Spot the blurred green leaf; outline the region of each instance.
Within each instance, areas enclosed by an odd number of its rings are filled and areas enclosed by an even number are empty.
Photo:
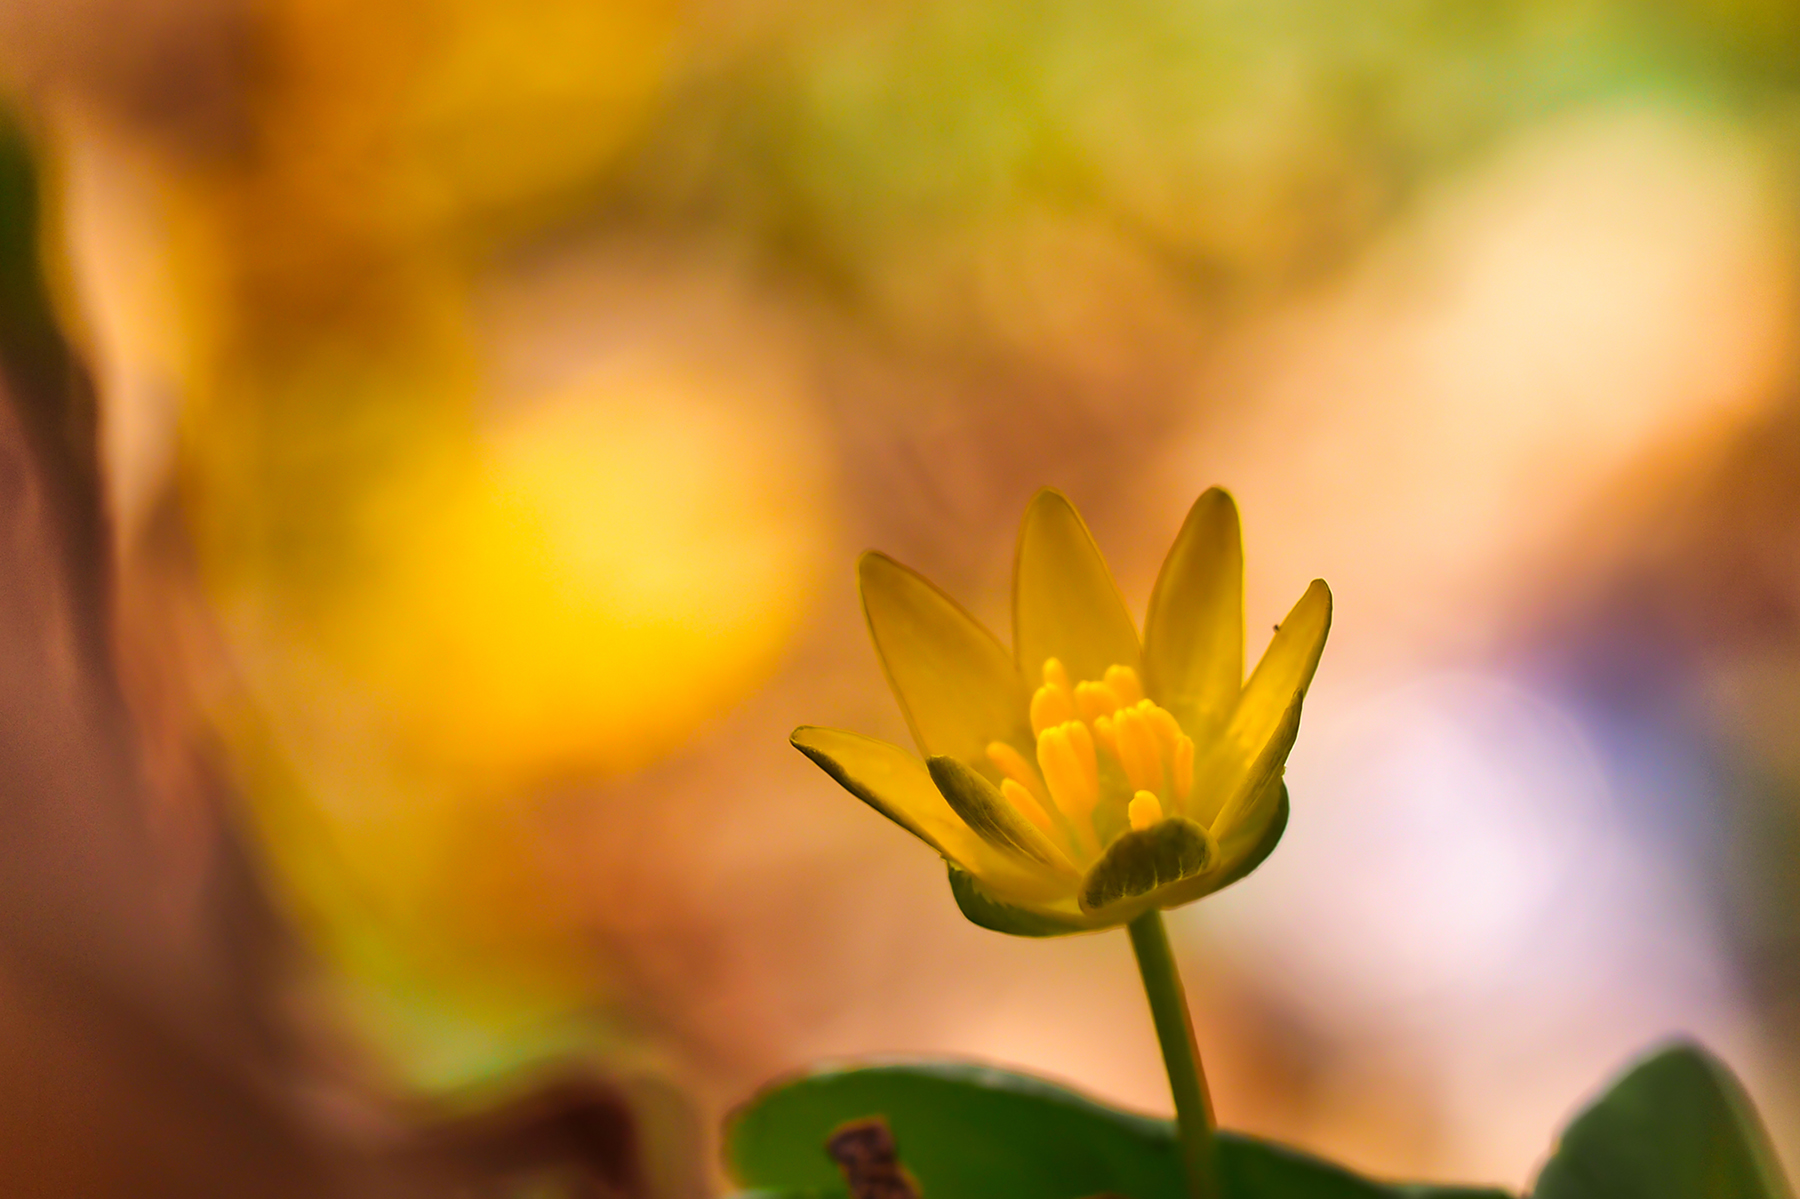
[[[1655,1053],[1632,1068],[1570,1124],[1536,1182],[1533,1199],[1786,1199],[1790,1193],[1750,1099],[1727,1067],[1698,1046],[1680,1043]]]
[[[86,367],[65,340],[59,325],[43,243],[45,221],[43,177],[36,148],[27,128],[15,114],[0,105],[0,398],[19,420],[64,527],[64,555],[72,586],[86,598],[79,608],[89,649],[97,653],[108,635],[99,599],[108,567],[97,448],[97,405]]]
[[[789,1196],[842,1194],[842,1182],[824,1147],[829,1134],[846,1121],[880,1115],[894,1132],[902,1162],[931,1199],[1074,1199],[1108,1192],[1134,1199],[1184,1199],[1186,1193],[1172,1123],[1117,1110],[1042,1080],[987,1067],[956,1063],[912,1063],[819,1071],[775,1084],[735,1112],[727,1127],[725,1152],[729,1171],[739,1184]],[[1332,1199],[1380,1199],[1391,1196],[1504,1198],[1501,1192],[1424,1187],[1391,1187],[1364,1179],[1330,1163],[1267,1143],[1227,1133],[1220,1136],[1220,1164],[1228,1194],[1241,1199],[1281,1199],[1304,1196]]]
[[[60,397],[70,366],[45,287],[39,248],[40,225],[38,184],[31,151],[23,133],[5,112],[0,109],[0,361],[13,386],[27,396],[47,394]]]

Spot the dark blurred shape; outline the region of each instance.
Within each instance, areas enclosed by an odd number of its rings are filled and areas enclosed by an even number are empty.
[[[1793,514],[1800,509],[1800,406],[1790,401],[1734,438],[1706,473],[1647,515],[1560,610],[1550,614],[1538,634],[1589,696],[1647,739],[1665,747],[1690,742],[1707,767],[1712,794],[1670,792],[1635,817],[1686,846],[1709,882],[1717,917],[1732,947],[1741,983],[1768,1030],[1777,1098],[1768,1109],[1780,1143],[1793,1145],[1800,1102],[1800,1058],[1794,1048],[1800,1027],[1800,932],[1793,918],[1800,905],[1800,723],[1800,557]]]
[[[252,945],[265,937],[224,915],[255,911],[247,874],[230,851],[217,855],[213,920],[190,924],[172,921],[142,817],[142,785],[122,704],[106,666],[104,543],[97,507],[90,391],[50,321],[36,260],[36,195],[22,139],[9,128],[0,138],[0,340],[6,403],[0,410],[0,809],[6,849],[0,865],[0,1174],[8,1194],[346,1194],[321,1147],[307,1137],[271,1081],[282,1050],[254,1001]]]
[[[1632,1195],[1665,1199],[1787,1196],[1790,1191],[1751,1101],[1728,1067],[1697,1044],[1678,1042],[1659,1049],[1632,1066],[1563,1131],[1558,1146],[1533,1185],[1533,1199],[1584,1199],[1604,1195]]]
[[[36,98],[71,90],[97,99],[111,112],[188,154],[243,153],[249,140],[243,98],[258,50],[253,33],[254,6],[243,0],[167,0],[147,5],[128,0],[10,0],[0,6],[0,63],[12,83]]]
[[[893,1135],[885,1120],[877,1117],[852,1122],[837,1129],[827,1141],[826,1152],[838,1164],[854,1199],[917,1199],[918,1191],[900,1164]]]
[[[64,545],[68,568],[81,573],[84,590],[97,593],[104,560],[96,453],[97,404],[91,378],[63,344],[37,262],[40,217],[31,161],[22,133],[0,114],[0,373],[25,437],[46,465],[45,484],[55,489],[55,518],[70,521]]]
[[[136,737],[111,667],[107,536],[99,511],[90,387],[51,319],[38,261],[35,185],[25,141],[10,125],[0,125],[0,608],[0,1190],[8,1196],[317,1196],[501,1194],[527,1178],[559,1181],[568,1195],[612,1199],[645,1194],[632,1112],[618,1090],[573,1076],[478,1114],[410,1120],[380,1095],[359,1096],[370,1116],[330,1120],[301,1102],[313,1068],[301,1038],[283,1025],[278,988],[296,953],[243,851],[216,779],[210,800],[206,876],[196,901],[185,903],[144,817],[149,807]]]
[[[425,1166],[470,1178],[559,1184],[571,1199],[633,1199],[648,1193],[631,1113],[620,1092],[591,1078],[574,1074],[543,1083],[512,1102],[444,1120],[421,1133],[417,1147]]]

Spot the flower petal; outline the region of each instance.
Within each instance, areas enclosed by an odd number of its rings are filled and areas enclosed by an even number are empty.
[[[1021,529],[1014,575],[1014,647],[1020,675],[1030,684],[1038,681],[1045,659],[1060,658],[1073,680],[1100,679],[1108,666],[1118,664],[1138,669],[1141,652],[1136,627],[1089,531],[1068,499],[1053,489],[1044,489],[1032,500]]]
[[[1073,872],[1052,871],[1015,853],[998,849],[984,840],[959,817],[939,791],[924,763],[901,747],[864,735],[843,730],[804,726],[792,733],[791,742],[852,794],[928,844],[948,860],[983,880],[985,887],[1012,902],[1042,903],[1072,897],[1075,883]]]
[[[1315,579],[1281,624],[1247,684],[1234,712],[1203,766],[1197,766],[1191,814],[1222,837],[1235,817],[1232,810],[1256,796],[1271,774],[1279,774],[1297,734],[1302,702],[1317,667],[1331,621],[1331,594],[1324,581]]]
[[[978,926],[1015,936],[1048,937],[1090,931],[1101,926],[1069,903],[1037,907],[1014,904],[996,897],[975,877],[952,863],[948,870],[953,896],[965,917]]]
[[[1006,650],[992,634],[928,580],[880,553],[866,553],[859,563],[859,583],[866,619],[881,664],[922,754],[949,755],[971,763],[985,762],[987,744],[998,739],[1029,751],[1034,743],[1028,723],[1028,695]]]
[[[848,791],[950,859],[968,861],[980,844],[973,831],[958,817],[935,786],[924,763],[902,748],[882,740],[843,730],[802,725],[791,734],[790,742]]]
[[[1149,602],[1143,641],[1146,694],[1175,716],[1186,732],[1205,745],[1229,719],[1243,688],[1244,652],[1243,555],[1239,514],[1230,494],[1213,487],[1196,500],[1163,564]]]

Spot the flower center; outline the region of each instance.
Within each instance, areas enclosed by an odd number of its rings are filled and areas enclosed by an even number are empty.
[[[1072,683],[1061,661],[1050,657],[1043,665],[1043,683],[1032,695],[1029,718],[1036,742],[1036,767],[1013,745],[996,741],[987,746],[988,758],[1002,774],[1001,792],[1026,818],[1084,859],[1096,855],[1127,827],[1144,830],[1162,819],[1165,811],[1185,804],[1193,783],[1194,744],[1170,713],[1147,698],[1134,668],[1110,665],[1101,679]]]

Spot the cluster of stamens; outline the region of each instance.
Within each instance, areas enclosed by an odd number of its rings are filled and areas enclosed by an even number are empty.
[[[1103,794],[1102,766],[1115,764],[1130,790],[1125,811],[1131,828],[1141,830],[1160,822],[1167,808],[1185,802],[1193,784],[1194,744],[1170,713],[1145,697],[1136,670],[1124,665],[1110,665],[1101,679],[1072,683],[1061,661],[1052,657],[1043,664],[1043,683],[1032,695],[1029,720],[1036,742],[1036,767],[1014,746],[997,740],[987,747],[988,758],[1002,774],[1001,793],[1018,811],[1048,835],[1088,859],[1102,850],[1093,815],[1103,800],[1116,802],[1125,796]]]

